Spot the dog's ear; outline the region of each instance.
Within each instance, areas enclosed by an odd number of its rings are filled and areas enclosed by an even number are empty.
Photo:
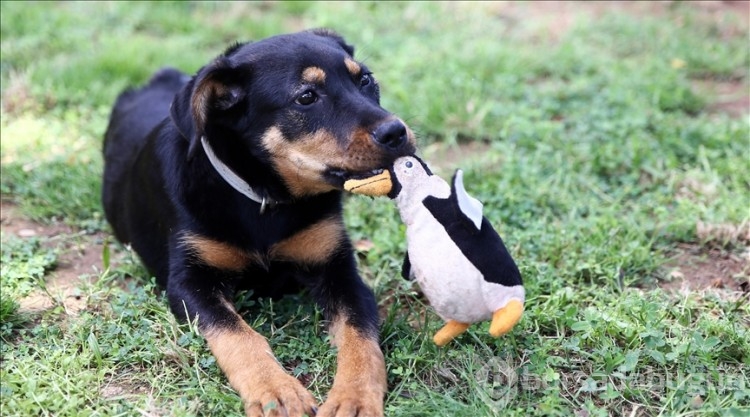
[[[352,57],[354,56],[354,47],[346,42],[343,37],[333,30],[328,28],[317,28],[315,29],[311,29],[310,32],[316,35],[325,37],[333,39],[339,46],[343,49]]]
[[[250,69],[242,67],[232,67],[227,57],[220,57],[212,63],[201,69],[195,77],[177,93],[171,105],[170,116],[179,131],[189,142],[187,159],[191,160],[200,145],[201,139],[205,132],[208,117],[212,114],[230,109],[244,99],[243,81],[249,77]]]

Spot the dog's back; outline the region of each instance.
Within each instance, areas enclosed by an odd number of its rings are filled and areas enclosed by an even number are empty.
[[[152,131],[167,118],[172,100],[177,92],[189,81],[189,77],[177,70],[170,68],[164,68],[156,73],[144,87],[125,91],[119,95],[111,113],[109,125],[105,135],[103,152],[105,161],[103,192],[102,196],[106,215],[119,240],[127,243],[131,240],[124,228],[118,226],[123,220],[117,217],[122,211],[122,205],[119,199],[128,192],[130,173],[137,156],[145,145]]]

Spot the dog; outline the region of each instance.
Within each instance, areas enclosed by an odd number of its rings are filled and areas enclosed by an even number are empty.
[[[143,88],[124,90],[115,102],[104,138],[104,166],[102,198],[106,217],[120,243],[129,244],[166,292],[171,311],[181,320],[197,320],[198,328],[232,387],[239,393],[247,416],[381,416],[387,387],[384,358],[378,342],[379,322],[375,296],[358,275],[353,248],[342,221],[342,186],[348,179],[369,176],[388,168],[396,158],[416,152],[414,134],[402,120],[381,107],[379,85],[368,68],[353,58],[354,50],[339,34],[327,29],[316,29],[233,45],[191,77],[171,68],[160,69]],[[254,330],[239,316],[232,301],[237,291],[250,290],[258,297],[273,297],[306,289],[323,312],[337,353],[337,369],[330,392],[321,406],[302,384],[279,366],[266,339]]]

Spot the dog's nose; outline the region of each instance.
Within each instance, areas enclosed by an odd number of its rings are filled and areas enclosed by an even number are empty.
[[[399,120],[396,119],[387,121],[381,124],[374,130],[373,135],[374,140],[378,143],[392,149],[398,148],[407,142],[407,130],[405,125]]]

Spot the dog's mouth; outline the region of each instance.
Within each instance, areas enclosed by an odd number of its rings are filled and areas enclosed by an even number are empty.
[[[325,175],[326,179],[333,185],[340,189],[344,189],[344,182],[351,180],[366,179],[383,173],[387,169],[383,168],[379,168],[366,171],[349,171],[342,169],[329,169]]]

